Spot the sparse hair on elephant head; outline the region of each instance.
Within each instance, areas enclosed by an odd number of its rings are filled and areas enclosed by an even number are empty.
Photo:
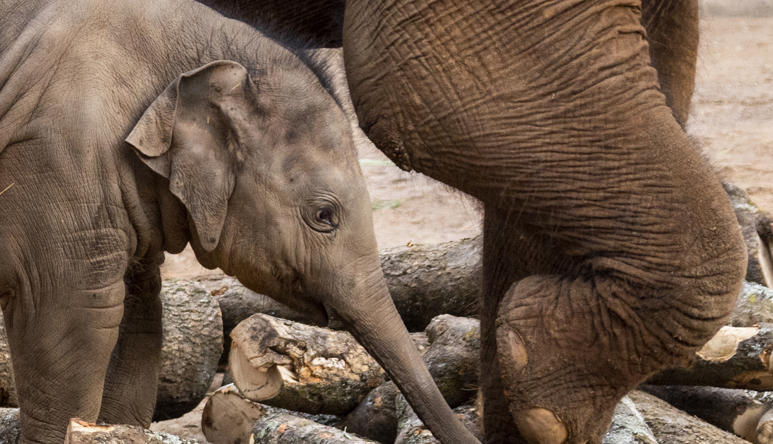
[[[238,140],[245,137],[245,107],[255,106],[257,91],[244,66],[232,61],[216,61],[182,75],[165,90],[149,107],[126,139],[135,148],[140,159],[154,171],[169,180],[170,191],[181,201],[190,214],[201,244],[206,251],[212,251],[218,243],[225,219],[228,200],[234,188],[236,173],[244,156],[240,154]]]

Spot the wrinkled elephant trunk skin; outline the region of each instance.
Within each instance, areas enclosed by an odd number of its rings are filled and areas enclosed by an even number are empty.
[[[458,421],[435,384],[399,315],[390,296],[380,267],[377,272],[370,273],[368,278],[358,281],[363,284],[353,294],[334,299],[331,306],[345,321],[349,329],[363,346],[372,354],[399,388],[414,410],[436,437],[443,443],[478,443],[477,439]]]

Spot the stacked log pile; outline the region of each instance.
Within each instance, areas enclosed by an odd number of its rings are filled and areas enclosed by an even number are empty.
[[[305,443],[368,442],[421,444],[437,442],[375,360],[345,331],[314,326],[309,318],[266,297],[247,290],[232,278],[209,278],[199,281],[169,281],[164,283],[164,347],[156,418],[176,417],[203,400],[217,368],[227,369],[233,384],[223,386],[207,397],[201,416],[201,427],[209,442]],[[770,248],[773,243],[769,219],[755,208],[743,191],[727,185],[751,258],[749,272],[729,324],[697,353],[688,368],[666,370],[652,377],[639,391],[631,392],[618,406],[604,444],[705,442],[720,443],[773,443],[773,296],[771,286]],[[477,436],[482,436],[478,393],[480,330],[475,318],[479,293],[481,238],[430,246],[407,246],[382,252],[382,263],[393,298],[444,397],[465,425]],[[175,442],[173,437],[127,426],[104,426],[72,421],[68,442]],[[17,405],[4,334],[0,334],[0,404],[11,407]],[[18,409],[0,409],[0,444],[15,442],[18,432]]]

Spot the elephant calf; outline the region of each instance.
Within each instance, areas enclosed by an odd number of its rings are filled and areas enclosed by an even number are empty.
[[[436,435],[444,439],[474,440],[452,415],[422,363],[390,299],[380,267],[372,226],[370,203],[357,161],[347,118],[310,69],[296,55],[251,27],[232,21],[193,1],[91,0],[10,0],[0,3],[0,191],[0,298],[9,339],[20,402],[23,442],[62,442],[68,418],[148,425],[153,413],[161,342],[160,265],[164,251],[179,252],[190,242],[202,265],[221,268],[253,290],[268,294],[324,323],[334,311],[385,368]]]

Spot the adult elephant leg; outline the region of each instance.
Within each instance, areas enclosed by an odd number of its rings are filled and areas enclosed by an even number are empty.
[[[556,259],[550,269],[531,269],[529,276],[499,274],[495,267],[507,267],[506,255],[525,255],[516,248],[485,258],[493,284],[483,302],[490,323],[491,310],[498,312],[497,348],[504,393],[522,440],[560,442],[565,433],[568,442],[599,441],[615,403],[626,390],[657,369],[683,362],[717,330],[731,310],[744,273],[745,255],[736,220],[717,179],[679,125],[660,90],[642,24],[641,3],[633,0],[480,2],[468,3],[449,0],[374,2],[352,0],[347,3],[344,37],[345,62],[353,99],[361,124],[375,144],[403,168],[416,169],[476,197],[506,220],[521,227]],[[484,416],[497,414],[484,408]]]
[[[568,158],[547,166],[531,179],[536,190],[543,180],[574,184],[566,197],[551,196],[552,190],[537,191],[532,202],[524,202],[518,211],[541,234],[553,241],[552,251],[565,262],[549,272],[536,273],[518,280],[506,293],[499,306],[496,327],[498,357],[504,392],[517,429],[528,443],[601,442],[617,401],[629,390],[660,369],[686,364],[695,351],[722,325],[732,309],[745,268],[745,258],[737,226],[715,177],[669,112],[661,110],[630,121],[629,130],[648,143],[645,156],[623,161],[613,170],[596,174],[593,180],[575,180],[585,171]],[[596,165],[598,172],[605,169],[603,164]]]
[[[483,286],[482,299],[480,303],[481,337],[481,352],[480,387],[483,398],[483,427],[488,443],[515,443],[522,442],[520,437],[513,432],[516,428],[509,410],[509,402],[505,397],[502,383],[496,334],[496,322],[501,301],[508,289],[516,282],[528,276],[560,267],[551,248],[549,239],[538,235],[519,223],[517,213],[501,211],[494,207],[488,206],[484,210]]]
[[[124,282],[116,282],[100,288],[36,293],[21,292],[3,308],[21,411],[22,443],[46,443],[63,442],[69,418],[79,417],[87,421],[97,421],[103,385],[111,353],[118,336],[118,328],[123,312]],[[80,281],[79,277],[70,275],[72,281]]]
[[[120,325],[118,340],[112,354],[105,382],[101,408],[99,416],[100,421],[111,424],[130,424],[148,427],[152,419],[156,399],[162,337],[162,308],[159,296],[161,285],[159,266],[164,256],[148,260],[135,262],[131,264],[125,278],[126,294],[124,305],[124,315]]]
[[[653,66],[657,69],[661,88],[668,104],[672,109],[676,118],[682,126],[686,124],[695,83],[695,74],[699,37],[699,21],[698,0],[642,0],[642,22],[646,29],[650,48],[650,54]]]

